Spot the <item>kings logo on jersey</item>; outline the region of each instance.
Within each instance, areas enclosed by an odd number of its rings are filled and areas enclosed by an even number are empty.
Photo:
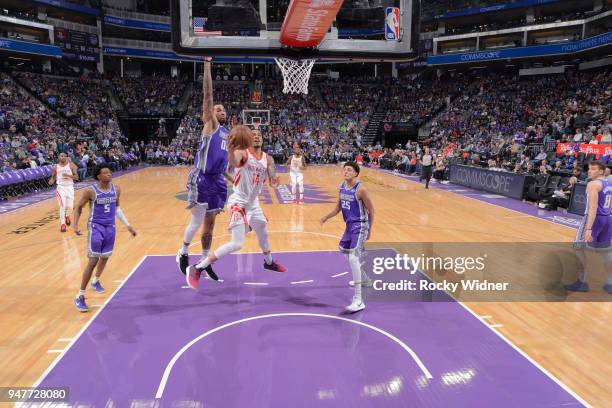
[[[386,40],[391,41],[399,41],[400,37],[400,12],[398,7],[386,7],[385,32],[385,36]]]

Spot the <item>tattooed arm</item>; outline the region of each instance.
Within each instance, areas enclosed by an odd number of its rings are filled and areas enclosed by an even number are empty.
[[[279,184],[279,177],[276,173],[276,165],[273,157],[268,155],[268,169],[267,167],[270,184],[273,188],[277,188]]]

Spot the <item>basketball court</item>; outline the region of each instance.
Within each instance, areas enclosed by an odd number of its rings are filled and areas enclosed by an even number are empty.
[[[131,172],[114,179],[124,192],[121,203],[140,235],[133,238],[119,226],[116,250],[103,277],[108,295],[88,294],[93,313],[78,314],[71,303],[86,261],[86,239],[70,233],[60,234],[56,220],[23,230],[56,211],[53,198],[2,215],[2,234],[10,238],[2,248],[2,283],[4,302],[2,317],[2,384],[69,388],[71,406],[288,406],[534,406],[608,406],[611,400],[607,382],[612,364],[609,348],[609,302],[458,303],[442,291],[415,292],[404,302],[377,300],[367,288],[368,308],[356,315],[344,315],[342,311],[350,296],[348,264],[336,247],[344,226],[339,219],[319,227],[318,220],[334,203],[312,200],[303,205],[287,204],[270,187],[262,198],[263,209],[268,216],[273,254],[290,269],[285,275],[264,271],[256,239],[249,234],[243,253],[223,258],[215,268],[223,282],[203,281],[198,292],[185,287],[184,277],[177,269],[174,254],[187,218],[183,191],[188,169],[152,167]],[[362,176],[379,211],[370,242],[534,242],[571,241],[575,229],[440,189],[425,191],[419,183],[375,170],[364,169]],[[307,169],[305,182],[325,200],[335,195],[341,175],[340,166],[320,166]],[[216,227],[213,249],[227,240],[227,214],[221,214]],[[368,250],[368,258],[394,255],[391,249]],[[200,243],[193,243],[191,253],[197,255]],[[288,174],[281,174],[281,184],[288,184]]]
[[[69,407],[547,407],[612,406],[611,304],[599,294],[573,294],[561,301],[497,301],[461,302],[442,290],[413,291],[401,300],[377,296],[374,289],[363,289],[367,309],[352,315],[342,313],[351,296],[349,265],[337,246],[345,226],[339,216],[321,227],[318,221],[336,205],[343,172],[339,165],[309,166],[305,173],[305,205],[292,204],[289,174],[282,173],[279,189],[266,185],[259,199],[267,218],[273,256],[289,268],[283,275],[265,271],[256,238],[250,232],[242,252],[222,258],[214,267],[221,281],[202,280],[197,292],[188,287],[174,260],[189,218],[185,188],[189,167],[146,167],[115,175],[114,182],[122,188],[121,206],[140,235],[134,238],[119,224],[115,249],[102,278],[107,294],[87,292],[90,313],[77,313],[73,303],[87,259],[87,238],[59,232],[56,200],[45,195],[27,197],[0,208],[1,259],[0,290],[3,300],[0,316],[0,385],[67,389]],[[338,30],[352,27],[332,24],[342,2],[292,0],[282,23],[270,21],[265,1],[259,2],[259,20],[251,27],[219,27],[213,20],[212,2],[172,1],[171,6],[173,51],[200,58],[206,54],[221,62],[233,58],[257,57],[282,66],[286,91],[306,93],[312,65],[323,60],[340,62],[409,60],[413,55],[411,0],[398,0],[387,14],[389,30],[382,35],[356,39],[339,38]],[[412,178],[363,167],[361,180],[370,192],[376,213],[365,264],[377,258],[394,258],[398,249],[389,243],[531,244],[571,242],[575,235],[575,219],[563,215],[545,216],[528,206],[455,186],[434,186],[429,191]],[[216,218],[212,249],[230,240],[227,212]],[[243,122],[265,125],[271,112],[253,110],[242,114]],[[405,276],[406,285],[431,279],[420,271]],[[209,30],[196,32],[194,18],[211,18]],[[199,260],[200,242],[191,243],[192,262]],[[573,277],[561,273],[554,290]],[[524,259],[525,268],[537,266],[537,260]],[[237,34],[219,36],[217,30],[235,30]],[[84,183],[75,195],[77,201],[88,184]]]

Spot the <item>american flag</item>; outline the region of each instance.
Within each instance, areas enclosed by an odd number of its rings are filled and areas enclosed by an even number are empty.
[[[204,27],[206,23],[207,19],[208,18],[200,17],[193,17],[193,27],[194,33],[204,33]]]
[[[211,36],[220,36],[222,35],[222,31],[205,31],[205,27],[207,20],[207,18],[203,17],[193,17],[193,26],[194,34],[198,35]]]

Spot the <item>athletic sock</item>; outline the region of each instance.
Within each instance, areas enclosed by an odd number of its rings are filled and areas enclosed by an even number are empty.
[[[209,257],[207,256],[206,258],[201,261],[197,264],[196,265],[196,269],[201,270],[205,269],[207,267],[212,264],[211,263]]]
[[[361,266],[358,257],[353,254],[348,255],[348,260],[351,268],[354,284],[354,297],[360,300],[362,299],[362,287],[361,283],[362,279]]]
[[[181,249],[181,254],[188,254],[188,250],[190,243],[187,243],[183,242],[183,245]]]

